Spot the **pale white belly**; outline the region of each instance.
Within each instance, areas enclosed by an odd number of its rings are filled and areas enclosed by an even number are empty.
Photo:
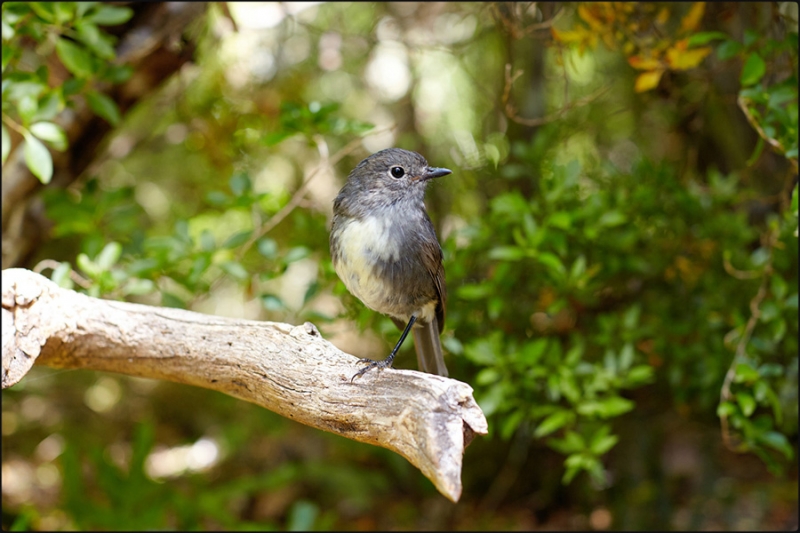
[[[408,320],[411,314],[416,314],[418,319],[425,322],[431,321],[435,315],[435,302],[427,302],[418,309],[399,306],[396,291],[401,289],[392,285],[394,280],[380,277],[374,266],[377,261],[400,264],[401,250],[400,236],[387,224],[377,217],[367,217],[363,219],[346,219],[340,229],[339,238],[340,260],[334,262],[335,270],[350,292],[363,302],[366,306],[378,312],[404,320]]]

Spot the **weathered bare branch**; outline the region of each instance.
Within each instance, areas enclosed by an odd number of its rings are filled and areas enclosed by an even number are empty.
[[[216,390],[264,407],[296,421],[352,439],[388,448],[408,459],[447,497],[456,502],[462,493],[460,475],[464,450],[475,434],[487,434],[487,421],[473,398],[471,386],[458,381],[415,371],[393,369],[369,373],[351,384],[350,378],[358,369],[354,355],[345,354],[324,339],[310,322],[297,327],[280,323],[232,319],[174,309],[98,299],[64,289],[40,275],[24,269],[6,269],[2,277],[2,388],[8,387],[20,381],[34,363],[60,368],[85,368],[178,382]]]

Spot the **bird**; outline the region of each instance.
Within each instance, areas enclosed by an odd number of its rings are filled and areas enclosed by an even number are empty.
[[[418,153],[398,148],[387,148],[366,157],[350,173],[346,182],[334,200],[332,224],[330,234],[330,251],[334,269],[348,290],[370,309],[389,316],[403,333],[387,358],[377,361],[365,358],[358,361],[367,365],[352,377],[351,381],[370,370],[389,368],[409,332],[413,334],[419,370],[448,377],[439,336],[444,328],[447,296],[442,250],[423,201],[428,181],[453,173],[450,169],[430,167],[425,158]]]

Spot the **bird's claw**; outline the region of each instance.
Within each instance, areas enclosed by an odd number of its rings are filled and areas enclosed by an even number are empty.
[[[393,358],[388,358],[383,360],[377,361],[371,359],[365,358],[358,359],[358,363],[364,363],[368,365],[362,369],[354,375],[351,379],[351,384],[355,378],[360,376],[364,374],[370,370],[374,368],[381,369],[387,368],[391,368]]]

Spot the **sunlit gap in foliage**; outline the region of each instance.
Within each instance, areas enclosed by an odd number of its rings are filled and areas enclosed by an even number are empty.
[[[309,8],[323,3],[324,2],[311,1],[307,2],[228,2],[229,9],[239,28],[256,29],[264,29],[274,27],[281,23],[286,16],[295,15]]]
[[[204,436],[193,444],[171,447],[157,447],[148,457],[145,464],[145,469],[148,476],[155,480],[178,477],[187,473],[206,471],[219,462],[222,457],[218,443],[214,439]]]

